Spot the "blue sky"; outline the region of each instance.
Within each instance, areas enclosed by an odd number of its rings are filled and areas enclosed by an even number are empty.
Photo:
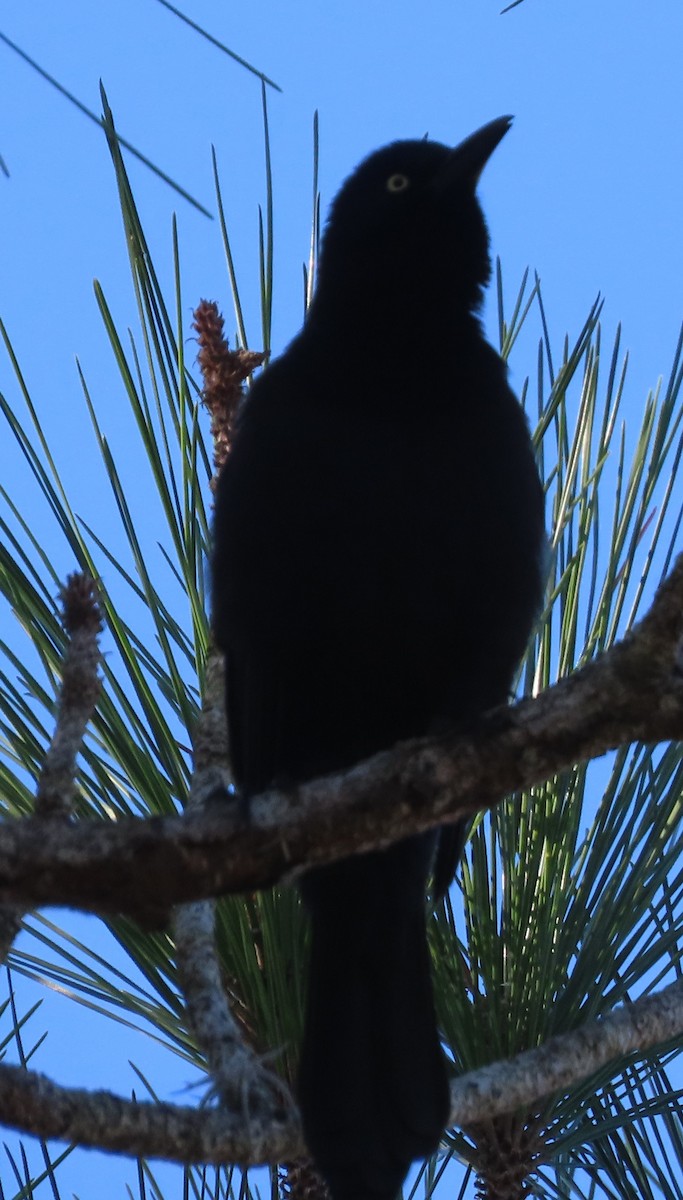
[[[606,297],[604,320],[608,344],[619,320],[631,355],[626,410],[637,424],[647,392],[668,369],[683,316],[682,76],[683,10],[678,0],[530,0],[504,16],[490,0],[395,0],[393,4],[352,0],[245,1],[233,5],[185,0],[186,13],[282,85],[282,94],[268,89],[275,195],[275,351],[296,332],[302,318],[302,263],[307,256],[310,227],[313,111],[320,110],[320,182],[323,211],[343,178],[366,153],[392,139],[424,135],[454,143],[494,116],[514,113],[515,124],[486,169],[480,192],[511,297],[527,265],[539,272],[555,346],[566,330],[577,334],[598,291]],[[101,420],[116,447],[126,453],[126,405],[94,299],[91,280],[99,278],[121,328],[136,321],[111,165],[102,134],[0,42],[0,152],[11,174],[0,179],[0,310],[42,420],[81,513],[99,512],[102,484],[74,362],[78,354]],[[210,146],[216,148],[251,345],[259,347],[257,205],[265,199],[259,82],[191,31],[154,0],[117,0],[116,4],[36,0],[3,12],[0,29],[89,106],[99,112],[98,80],[104,81],[119,131],[213,210]],[[193,307],[201,297],[218,299],[233,329],[228,285],[217,222],[205,219],[138,163],[127,160],[139,207],[161,279],[172,280],[171,217],[178,213],[187,337]],[[92,1021],[65,1001],[53,1000],[42,1024],[52,1029],[37,1065],[67,1083],[136,1087],[127,1059],[143,1064],[163,1092],[189,1083],[181,1069],[172,1078],[142,1043]],[[81,1154],[63,1167],[64,1192],[118,1197],[135,1169],[119,1162]],[[5,446],[0,451],[3,482],[21,487],[21,467]],[[10,399],[18,395],[9,362],[0,355],[0,387]],[[16,985],[27,1006],[34,994],[20,979]],[[88,939],[92,923],[77,918],[78,934]],[[0,1180],[10,1186],[9,1167],[0,1159]]]

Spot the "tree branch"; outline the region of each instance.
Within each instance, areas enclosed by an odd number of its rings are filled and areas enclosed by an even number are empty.
[[[162,925],[172,904],[228,893],[268,887],[313,865],[385,845],[400,838],[490,807],[508,792],[536,784],[569,767],[634,741],[656,742],[683,737],[683,672],[680,661],[683,632],[683,554],[659,589],[649,613],[624,640],[535,699],[526,699],[485,716],[469,738],[454,735],[406,742],[347,771],[282,792],[265,793],[251,802],[248,821],[231,798],[209,804],[207,812],[175,818],[49,824],[34,818],[4,824],[0,833],[0,902],[17,902],[26,907],[55,904],[102,912],[124,912],[147,924]]]
[[[244,1167],[291,1160],[305,1153],[300,1127],[294,1112],[245,1119],[244,1112],[125,1100],[110,1093],[60,1087],[42,1075],[24,1068],[0,1064],[0,1123],[44,1138],[54,1138],[108,1151],[184,1163],[236,1163]],[[450,1124],[467,1129],[483,1119],[493,1119],[522,1108],[534,1111],[544,1097],[570,1089],[617,1057],[646,1051],[683,1034],[683,982],[679,981],[660,992],[624,1006],[569,1033],[554,1037],[544,1045],[469,1073],[452,1082]]]
[[[618,1008],[606,1016],[589,1021],[575,1030],[550,1038],[542,1045],[520,1053],[511,1058],[482,1067],[458,1078],[451,1085],[451,1123],[465,1127],[521,1109],[534,1111],[540,1100],[554,1093],[565,1093],[596,1073],[613,1060],[639,1053],[683,1034],[683,981],[679,981],[664,989]]]
[[[172,912],[172,927],[179,981],[185,998],[188,1023],[207,1062],[213,1082],[225,1106],[242,1111],[244,1121],[274,1119],[286,1107],[292,1110],[293,1102],[284,1081],[265,1067],[255,1052],[246,1042],[230,1008],[215,941],[215,904],[211,901],[198,901],[177,906]],[[191,790],[188,799],[188,811],[201,812],[221,766],[227,775],[227,725],[223,699],[224,672],[221,656],[211,649],[207,662],[202,705],[193,741],[194,767]]]
[[[102,623],[95,584],[89,574],[75,573],[68,577],[61,594],[64,626],[68,639],[62,672],[62,681],[55,731],[39,776],[35,810],[40,821],[72,812],[76,760],[88,722],[94,710],[101,686],[98,671],[101,658],[98,641]],[[0,905],[0,962],[4,962],[21,927],[25,907],[12,900]],[[46,825],[42,833],[46,837]]]
[[[41,1074],[19,1067],[0,1064],[0,1123],[26,1133],[75,1143],[81,1146],[148,1158],[158,1158],[181,1163],[237,1163],[243,1166],[281,1160],[290,1156],[293,1148],[297,1154],[304,1152],[300,1130],[294,1118],[245,1119],[244,1113],[229,1113],[226,1109],[196,1108],[153,1102],[128,1101],[109,1092],[61,1087]]]

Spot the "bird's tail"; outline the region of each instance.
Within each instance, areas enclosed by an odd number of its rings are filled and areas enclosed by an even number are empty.
[[[303,892],[313,920],[308,1007],[299,1078],[299,1097],[307,1145],[335,1200],[394,1200],[411,1162],[435,1151],[448,1117],[448,1078],[436,1026],[426,934],[424,889],[431,847],[421,839],[412,839],[381,853],[358,857],[312,873],[304,880]]]

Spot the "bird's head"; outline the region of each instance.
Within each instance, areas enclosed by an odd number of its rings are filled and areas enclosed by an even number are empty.
[[[355,303],[365,296],[371,304],[393,299],[398,306],[409,297],[429,306],[430,296],[440,305],[472,312],[477,310],[490,270],[487,228],[476,195],[476,186],[486,162],[511,125],[511,117],[502,117],[484,126],[455,148],[426,140],[396,141],[367,157],[342,186],[332,205],[322,245],[317,291],[333,306],[338,292],[340,301],[348,302],[350,287]]]

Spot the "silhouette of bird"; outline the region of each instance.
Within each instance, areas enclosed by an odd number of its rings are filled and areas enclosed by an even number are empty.
[[[340,769],[406,738],[428,734],[454,722],[466,728],[483,711],[506,701],[539,605],[542,585],[543,499],[525,417],[507,382],[506,366],[483,336],[478,314],[490,270],[487,227],[475,193],[480,172],[511,124],[507,117],[492,121],[455,148],[428,141],[398,141],[370,155],[345,182],[333,203],[323,240],[314,297],[302,331],[252,386],[217,490],[213,558],[213,623],[226,659],[227,708],[234,775],[245,799],[272,785],[287,785]],[[393,1200],[412,1161],[435,1151],[449,1115],[448,1077],[435,1019],[426,931],[426,890],[432,870],[436,894],[449,886],[463,834],[451,827],[307,872],[300,886],[311,924],[310,978],[298,1089],[306,1142],[334,1200]]]

